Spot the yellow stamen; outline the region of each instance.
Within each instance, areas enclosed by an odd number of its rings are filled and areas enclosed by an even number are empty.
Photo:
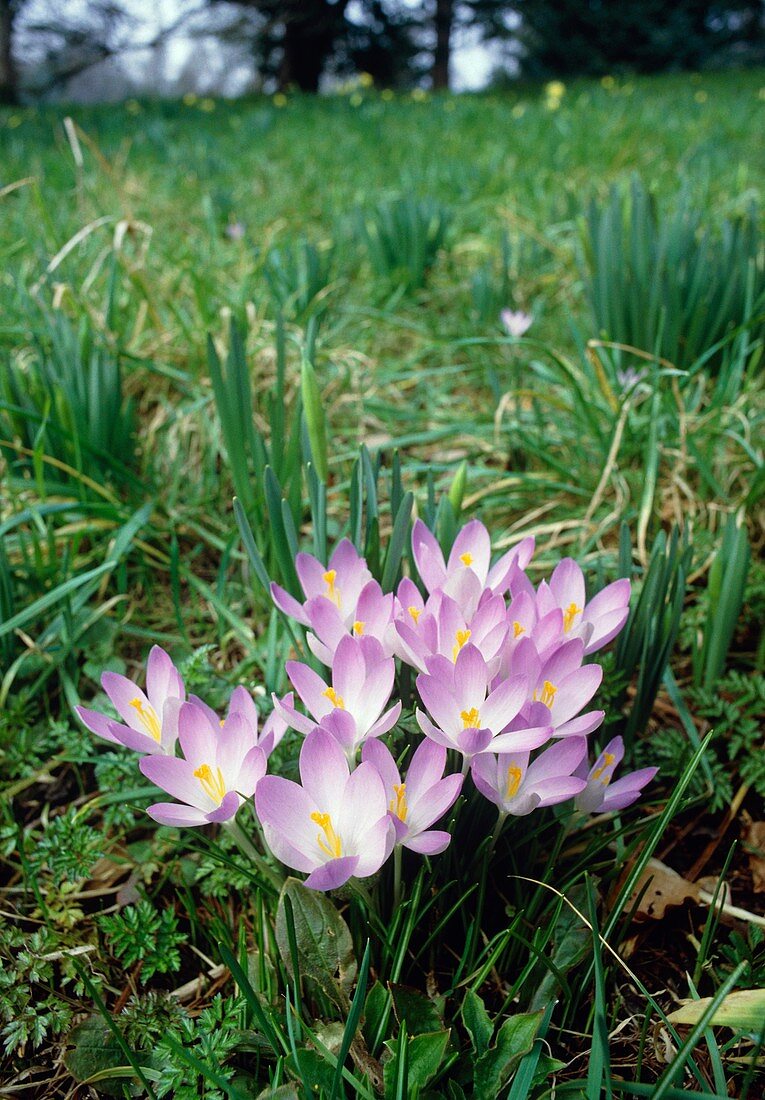
[[[513,766],[508,767],[506,793],[505,797],[509,800],[516,795],[520,785],[522,777],[522,769],[514,764]]]
[[[549,708],[551,708],[554,702],[555,696],[557,692],[557,687],[545,679],[541,695],[535,690],[533,694],[534,701],[539,701]]]
[[[227,790],[225,781],[220,767],[216,767],[214,773],[209,764],[204,764],[195,770],[193,774],[199,781],[205,793],[214,801],[219,804],[222,802]]]
[[[138,697],[130,701],[130,706],[134,708],[137,714],[138,719],[150,737],[158,743],[161,743],[161,726],[155,710],[151,705],[146,705]]]
[[[363,635],[365,623],[362,621],[356,620],[353,625],[353,632],[354,636],[359,636]]]
[[[310,815],[312,821],[318,824],[324,835],[320,833],[317,836],[317,841],[321,850],[331,858],[340,858],[342,854],[342,847],[341,840],[336,833],[332,824],[330,815],[315,812]]]
[[[339,591],[334,584],[337,576],[336,570],[330,569],[323,573],[323,579],[328,587],[327,596],[331,601],[335,603],[338,608],[341,606],[341,599]]]
[[[567,610],[565,610],[563,618],[563,624],[564,632],[568,632],[572,627],[576,616],[584,610],[573,602],[572,601]]]
[[[406,783],[392,786],[396,797],[390,801],[389,806],[390,811],[398,817],[402,822],[406,822],[408,811],[408,807],[405,796],[406,788]]]
[[[525,628],[518,621],[514,621],[513,626],[513,632],[516,639],[525,632]]]
[[[338,695],[334,688],[330,686],[321,694],[325,697],[328,698],[335,708],[340,709],[345,709],[344,705],[344,701],[342,697]]]
[[[602,764],[592,775],[592,780],[601,780],[602,786],[607,786],[612,776],[613,768],[616,762],[616,758],[614,754],[606,752],[602,757]]]
[[[413,606],[408,607],[408,611],[414,622],[416,626],[420,617],[422,610],[417,608]]]
[[[462,710],[460,716],[463,722],[463,728],[468,729],[474,728],[479,729],[480,718],[479,711],[474,707],[468,711]]]
[[[467,568],[472,564],[473,560],[473,556],[468,551],[460,555],[460,559]]]
[[[471,631],[470,628],[465,630],[458,630],[455,636],[456,642],[453,648],[452,657],[453,662],[455,662],[459,652],[469,639],[471,635]]]

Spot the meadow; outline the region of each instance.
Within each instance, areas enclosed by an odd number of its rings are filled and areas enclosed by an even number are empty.
[[[759,1097],[765,1082],[765,767],[764,512],[765,162],[765,72],[751,71],[557,84],[468,96],[384,95],[357,85],[336,96],[167,101],[0,110],[0,1035],[1,1092],[10,1096],[403,1097]],[[410,537],[419,516],[447,556],[462,525],[481,519],[497,556],[536,540],[527,575],[537,585],[567,556],[583,568],[589,597],[620,577],[633,582],[629,619],[599,659],[605,673],[593,703],[606,714],[593,746],[621,737],[629,769],[660,768],[635,805],[586,817],[557,804],[511,820],[500,832],[469,781],[442,821],[454,840],[428,859],[396,847],[394,864],[328,893],[305,889],[262,844],[249,797],[232,827],[155,825],[145,810],[157,798],[130,749],[95,737],[76,717],[77,705],[109,712],[102,671],[139,682],[152,645],[171,654],[187,687],[221,712],[237,684],[253,694],[262,722],[290,686],[284,663],[298,655],[324,676],[306,645],[305,630],[273,606],[271,580],[302,601],[294,557],[308,550],[325,565],[335,544],[349,537],[386,594],[426,575]],[[404,708],[387,741],[398,758],[420,733],[414,713],[420,678],[399,663],[395,696]],[[275,748],[268,770],[296,779],[301,738],[293,729]]]

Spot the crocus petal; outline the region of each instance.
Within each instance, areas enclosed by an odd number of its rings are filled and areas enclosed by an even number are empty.
[[[359,742],[359,734],[357,724],[353,716],[346,710],[337,708],[328,715],[324,717],[318,729],[327,731],[342,748],[346,755],[354,754]]]
[[[89,730],[105,740],[116,744],[120,743],[119,739],[115,736],[110,727],[115,723],[107,716],[101,713],[81,706],[76,706],[75,711],[82,722]]]
[[[327,695],[328,686],[317,673],[307,665],[299,662],[288,661],[285,667],[290,680],[309,713],[318,721],[333,709],[333,704]]]
[[[557,564],[549,581],[549,586],[559,606],[565,610],[572,604],[583,611],[585,604],[585,589],[584,578],[581,568],[572,558],[564,558]]]
[[[143,709],[152,708],[148,698],[142,690],[134,683],[121,674],[106,670],[101,677],[102,686],[120,715],[127,725],[142,732],[149,734],[147,726],[140,720],[138,707],[134,703],[140,704]]]
[[[402,710],[402,705],[400,701],[381,716],[381,718],[370,727],[366,734],[366,738],[377,738],[387,733],[397,722]]]
[[[164,748],[152,738],[125,725],[115,722],[109,722],[109,729],[117,742],[137,752],[148,755],[165,755]]]
[[[554,732],[554,737],[586,736],[600,726],[605,716],[605,710],[593,710],[580,715],[555,727]]]
[[[390,817],[386,814],[364,833],[364,843],[355,872],[356,876],[360,878],[367,877],[377,872],[390,855],[395,844],[396,832]]]
[[[426,791],[441,779],[446,763],[446,752],[444,748],[426,738],[418,746],[413,755],[407,771],[406,780],[408,798],[412,801],[417,799],[422,792]]]
[[[586,755],[587,747],[585,739],[572,737],[555,743],[532,762],[529,766],[527,780],[530,786],[536,787],[544,780],[570,775]]]
[[[325,857],[317,843],[318,826],[310,817],[318,809],[306,791],[298,784],[279,776],[267,775],[258,782],[255,793],[255,803],[257,816],[263,827],[268,845],[276,857],[286,865],[303,872],[308,872],[324,861]]]
[[[534,790],[539,798],[538,806],[543,807],[560,803],[576,796],[586,785],[585,781],[575,776],[561,776],[534,783]]]
[[[403,846],[422,855],[436,855],[442,853],[448,846],[451,840],[450,832],[433,830],[420,833],[403,841]]]
[[[305,881],[303,885],[311,889],[325,892],[336,889],[347,882],[356,872],[360,857],[356,855],[331,860],[313,870]]]
[[[215,762],[217,754],[217,742],[218,732],[211,725],[206,712],[193,703],[189,702],[182,705],[179,716],[179,739],[185,759],[195,768]]]
[[[619,633],[626,622],[629,614],[629,608],[625,607],[604,615],[595,622],[591,633],[586,642],[585,654],[589,654],[604,647]]]
[[[428,592],[432,592],[442,584],[446,576],[446,568],[442,551],[435,537],[419,518],[412,527],[412,552],[416,567],[420,577]]]
[[[446,748],[457,748],[456,737],[450,737],[439,728],[432,723],[425,713],[418,708],[415,713],[419,725],[425,736],[440,745]]]
[[[262,747],[256,746],[248,750],[240,767],[236,790],[245,797],[251,797],[254,793],[258,783],[265,774],[267,769],[267,757]]]
[[[410,807],[410,811],[407,820],[410,830],[414,834],[421,832],[443,816],[455,802],[461,790],[464,777],[460,774],[452,774],[437,782],[426,791],[418,795],[411,791],[407,780],[406,792]]]
[[[369,763],[376,769],[382,780],[387,794],[392,794],[394,786],[401,784],[401,778],[396,763],[390,751],[382,741],[375,739],[364,741],[362,749],[362,762]],[[433,745],[435,752],[442,752],[445,761],[445,750]],[[423,744],[429,743],[424,740]]]
[[[477,520],[472,520],[461,529],[454,542],[447,565],[447,573],[451,573],[455,570],[466,566],[474,571],[483,584],[488,574],[491,552],[490,537],[484,524]]]
[[[193,827],[208,824],[208,819],[204,812],[194,807],[185,804],[164,802],[150,805],[147,809],[147,814],[154,820],[163,825],[182,827]]]
[[[303,625],[307,626],[308,622],[301,604],[283,588],[274,582],[272,582],[270,588],[271,596],[274,603],[287,617],[295,620]]]
[[[228,791],[217,808],[211,811],[207,815],[207,820],[211,823],[221,823],[229,820],[233,818],[242,804],[243,800],[239,794],[235,791]]]
[[[507,680],[498,686],[487,698],[480,708],[481,723],[497,733],[506,728],[519,712],[528,694],[529,682],[525,677],[519,676]]]
[[[643,787],[653,780],[659,769],[655,767],[651,767],[633,772],[612,783],[606,788],[603,809],[608,812],[625,808],[634,802],[639,797]]]
[[[630,600],[631,586],[629,579],[622,578],[608,585],[595,595],[586,608],[586,618],[593,622],[613,612],[621,611],[628,606]]]
[[[155,755],[144,757],[139,763],[140,770],[150,781],[180,801],[198,808],[206,814],[217,807],[217,803],[204,790],[194,772],[194,767],[187,760]]]
[[[542,745],[553,736],[553,729],[550,725],[509,731],[494,737],[490,747],[492,752],[503,753],[516,753],[527,752]]]
[[[171,696],[179,698],[183,696],[183,684],[179,674],[169,655],[159,645],[154,645],[151,650],[147,661],[146,682],[146,692],[150,702],[157,712],[161,712],[165,699]]]
[[[320,813],[329,813],[335,821],[336,829],[338,811],[345,801],[344,796],[349,777],[349,768],[345,753],[333,736],[321,729],[315,729],[306,739],[301,749],[299,763],[302,785]]]

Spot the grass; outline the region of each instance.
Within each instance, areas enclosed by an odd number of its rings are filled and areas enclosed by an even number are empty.
[[[726,923],[702,907],[669,908],[661,921],[630,921],[634,886],[652,854],[681,872],[727,877],[736,907],[757,913],[745,816],[759,818],[765,786],[756,721],[764,674],[762,315],[742,315],[682,365],[658,353],[662,332],[600,331],[587,298],[587,212],[639,176],[668,225],[690,204],[708,234],[763,206],[762,71],[570,85],[556,110],[535,86],[508,95],[382,99],[202,101],[0,111],[0,367],[0,745],[4,794],[0,803],[3,1075],[14,1095],[67,1096],[83,1080],[110,1095],[298,1096],[473,1096],[726,1095],[756,1097],[762,1086],[762,1035],[710,1026],[711,1012],[690,1030],[670,1022],[678,1000],[765,987],[765,949],[757,921]],[[224,835],[153,829],[143,811],[152,795],[126,755],[98,744],[75,723],[73,705],[96,697],[102,668],[133,672],[156,641],[180,657],[188,686],[218,705],[233,683],[284,691],[283,664],[296,642],[272,609],[262,581],[294,582],[292,558],[298,544],[319,553],[349,532],[388,587],[401,569],[414,507],[448,544],[460,517],[485,519],[498,550],[534,533],[538,577],[566,552],[581,562],[593,584],[629,573],[638,589],[628,630],[610,658],[600,703],[642,767],[661,757],[662,774],[644,807],[570,836],[553,812],[518,821],[511,842],[501,838],[487,889],[487,814],[473,802],[459,814],[460,851],[477,853],[469,874],[452,846],[427,873],[409,865],[400,906],[384,876],[376,897],[285,901]],[[347,986],[305,949],[297,929],[315,919],[349,945]],[[497,315],[502,305],[533,313],[534,325],[521,341],[506,337]]]

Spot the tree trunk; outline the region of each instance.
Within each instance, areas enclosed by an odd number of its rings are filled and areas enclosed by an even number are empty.
[[[435,46],[432,70],[432,86],[434,90],[449,90],[449,70],[451,46],[451,38],[454,15],[454,0],[436,0],[435,17]]]
[[[324,0],[307,3],[303,0],[295,0],[285,5],[283,51],[278,77],[280,89],[285,91],[291,86],[312,94],[318,91],[321,77],[344,25],[344,14],[348,0],[342,0],[331,4]]]
[[[18,90],[17,73],[14,61],[12,45],[13,21],[13,13],[11,7],[11,0],[0,0],[0,104],[11,105],[18,103]]]

